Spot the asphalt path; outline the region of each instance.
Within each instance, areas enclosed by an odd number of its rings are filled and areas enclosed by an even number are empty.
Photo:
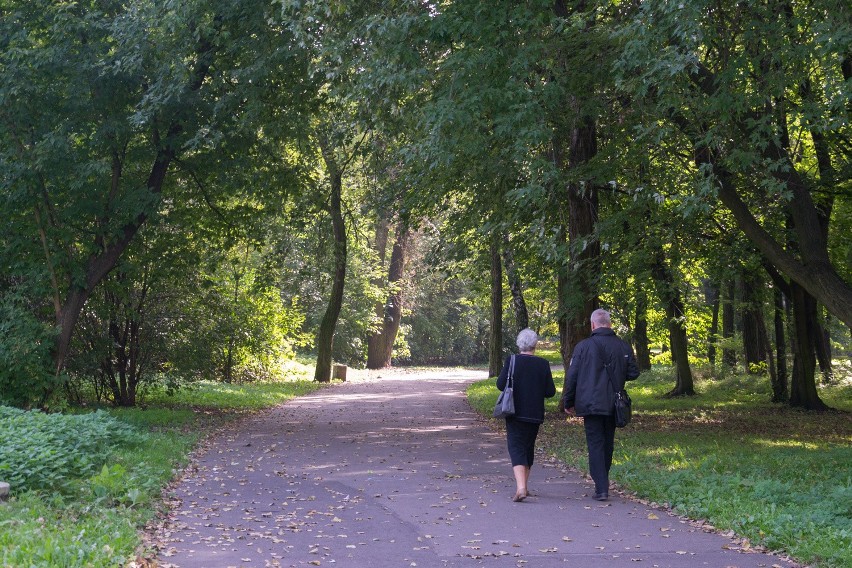
[[[795,566],[779,557],[754,551],[731,539],[612,492],[609,502],[593,502],[591,481],[540,454],[529,479],[532,496],[519,504],[511,501],[514,485],[503,432],[471,410],[463,392],[472,381],[484,378],[483,371],[447,370],[371,374],[338,384],[236,422],[214,435],[174,490],[174,509],[157,533],[160,566],[189,568],[330,566],[343,568],[378,567],[592,567],[747,568]]]

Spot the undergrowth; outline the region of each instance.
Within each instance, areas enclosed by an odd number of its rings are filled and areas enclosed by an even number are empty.
[[[75,408],[68,414],[47,414],[0,407],[0,479],[11,483],[13,493],[10,501],[0,506],[0,566],[121,567],[134,558],[140,547],[139,530],[161,509],[161,492],[187,461],[189,453],[203,433],[242,413],[270,406],[321,387],[308,379],[270,384],[228,385],[201,383],[170,398],[165,391],[149,393],[145,408],[107,409]]]

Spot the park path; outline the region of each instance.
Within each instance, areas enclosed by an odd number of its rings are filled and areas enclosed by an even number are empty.
[[[189,568],[337,566],[341,568],[380,567],[588,567],[753,568],[794,566],[775,556],[739,551],[734,541],[615,494],[604,504],[590,499],[593,486],[579,475],[540,455],[529,482],[533,496],[521,503],[511,502],[514,487],[503,434],[475,414],[465,401],[465,387],[485,373],[455,369],[444,371],[388,371],[341,383],[239,421],[215,434],[175,490],[175,507],[158,533],[160,566]]]

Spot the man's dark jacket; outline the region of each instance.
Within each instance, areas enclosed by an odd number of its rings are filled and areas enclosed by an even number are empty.
[[[579,342],[573,352],[572,357],[563,386],[562,403],[566,409],[574,406],[577,416],[596,415],[611,415],[613,411],[615,392],[624,388],[624,383],[639,376],[639,372],[632,348],[625,342],[616,336],[611,328],[599,327],[592,331],[591,337]],[[604,365],[605,360],[610,366],[612,381]]]

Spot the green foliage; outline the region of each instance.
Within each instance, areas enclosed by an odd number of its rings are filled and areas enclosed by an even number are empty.
[[[90,475],[108,460],[116,445],[139,445],[147,439],[145,434],[113,418],[101,411],[85,415],[67,416],[59,414],[47,414],[35,411],[27,412],[0,406],[0,439],[5,440],[0,449],[0,477],[9,482],[15,492],[31,490],[63,490],[73,480]]]
[[[12,499],[0,506],[0,566],[21,566],[113,567],[126,565],[140,548],[139,530],[158,513],[162,489],[172,480],[175,471],[186,463],[189,452],[202,434],[222,425],[224,421],[243,412],[279,403],[322,387],[315,382],[302,380],[236,386],[210,382],[197,384],[192,392],[180,391],[177,398],[169,399],[164,391],[151,394],[148,408],[119,408],[76,416],[50,415],[0,407],[0,437],[13,442],[18,439],[35,448],[43,447],[36,458],[26,463],[15,461],[22,449],[18,443],[0,445],[0,478],[13,483]],[[3,467],[8,462],[17,468],[38,471],[43,481],[36,492],[13,481]],[[160,405],[159,400],[169,400],[173,406]],[[51,464],[59,460],[61,470]],[[97,445],[87,438],[97,438]],[[292,374],[305,372],[292,369]]]
[[[469,291],[467,279],[448,277],[443,270],[434,270],[421,275],[411,300],[412,310],[409,322],[408,340],[411,357],[400,361],[419,365],[448,364],[455,365],[477,363],[487,360],[487,328],[483,322],[486,318],[484,308]]]
[[[51,390],[57,379],[51,372],[47,364],[50,359],[50,348],[53,342],[54,332],[49,326],[38,320],[25,304],[25,300],[15,293],[10,291],[4,294],[0,288],[0,404],[10,404],[15,406],[24,407],[39,403],[44,393]]]
[[[47,498],[36,493],[27,493],[0,507],[0,563],[4,566],[47,566],[112,568],[125,565],[130,559],[134,549],[138,544],[137,527],[148,518],[132,509],[103,507],[89,503],[76,503],[61,497]]]
[[[135,505],[141,496],[141,491],[132,485],[132,481],[128,476],[126,468],[120,464],[115,464],[109,467],[105,463],[99,473],[90,478],[91,489],[97,499],[113,505],[118,504],[124,504],[130,506]]]

